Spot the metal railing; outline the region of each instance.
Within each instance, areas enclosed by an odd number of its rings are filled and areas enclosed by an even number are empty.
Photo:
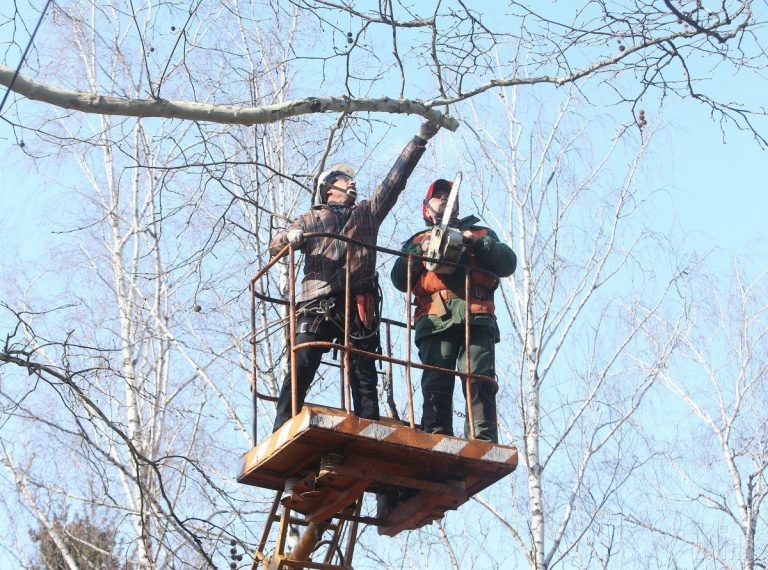
[[[470,363],[470,349],[465,350],[465,372],[411,361],[411,347],[413,323],[410,299],[412,295],[412,270],[415,262],[435,261],[429,257],[411,254],[405,254],[400,251],[373,245],[340,235],[318,232],[304,234],[305,241],[316,238],[330,238],[395,256],[408,258],[405,322],[398,321],[381,316],[380,323],[384,325],[387,350],[386,354],[366,351],[350,345],[351,299],[350,277],[351,247],[346,247],[343,344],[326,341],[315,341],[296,344],[296,265],[293,247],[289,244],[274,256],[249,282],[251,305],[251,346],[252,364],[251,387],[253,398],[253,440],[255,445],[258,438],[258,400],[278,401],[276,397],[261,393],[257,390],[256,309],[259,301],[288,307],[289,343],[289,357],[291,365],[291,403],[292,417],[299,414],[295,354],[297,350],[307,347],[322,347],[339,350],[342,355],[342,370],[341,408],[352,414],[349,368],[350,354],[356,354],[387,363],[389,379],[393,378],[393,365],[404,366],[407,398],[408,422],[411,428],[415,428],[411,372],[412,368],[434,371],[460,377],[465,381],[466,406],[471,439],[476,438],[471,403],[471,383],[473,379],[491,383],[496,393],[498,386],[496,380],[491,377],[472,373]],[[257,291],[257,284],[285,255],[288,255],[288,299],[275,298]],[[403,328],[406,332],[404,360],[392,356],[391,327]],[[464,299],[470,299],[470,277],[473,272],[481,272],[498,279],[493,272],[446,261],[441,263],[455,266],[465,271]],[[471,303],[465,302],[465,346],[470,348],[470,333]]]

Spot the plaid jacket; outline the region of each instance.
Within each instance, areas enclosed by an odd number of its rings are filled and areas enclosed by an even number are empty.
[[[384,180],[376,189],[370,199],[346,207],[322,205],[313,206],[310,211],[300,216],[271,240],[269,248],[271,256],[277,254],[288,242],[286,235],[289,229],[301,229],[304,233],[317,232],[337,234],[375,245],[381,223],[392,208],[405,187],[407,181],[425,150],[426,142],[416,135],[406,146]],[[304,275],[298,301],[308,301],[344,291],[346,249],[351,246],[350,283],[352,290],[364,290],[372,284],[376,266],[376,252],[365,248],[330,238],[314,238],[306,240],[302,248],[305,252]]]

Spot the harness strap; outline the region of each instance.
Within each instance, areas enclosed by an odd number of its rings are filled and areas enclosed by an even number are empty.
[[[438,303],[452,299],[464,299],[464,295],[457,292],[451,289],[445,289],[434,293],[430,295],[417,297],[417,303],[421,304],[425,303],[434,302]],[[470,287],[470,300],[486,301],[493,297],[493,289],[482,285],[475,284]]]

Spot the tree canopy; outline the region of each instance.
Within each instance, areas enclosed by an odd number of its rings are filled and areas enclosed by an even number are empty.
[[[442,126],[379,233],[379,244],[394,248],[422,227],[421,204],[428,182],[462,171],[461,214],[477,213],[518,254],[518,268],[494,293],[501,338],[497,348],[501,440],[520,447],[519,471],[436,524],[386,541],[364,532],[357,550],[363,565],[400,568],[473,567],[759,567],[768,564],[763,502],[766,492],[765,383],[765,275],[759,267],[733,260],[727,271],[713,275],[706,256],[665,226],[664,139],[681,104],[688,120],[711,121],[726,135],[765,146],[763,92],[731,88],[734,77],[764,84],[766,7],[749,0],[587,0],[577,3],[368,0],[170,0],[16,0],[0,5],[0,84],[9,88],[0,123],[7,180],[0,220],[0,332],[0,455],[2,508],[19,522],[0,528],[0,545],[15,565],[62,567],[199,568],[240,562],[232,550],[253,553],[273,496],[234,482],[243,455],[273,422],[274,407],[251,391],[275,396],[287,367],[285,309],[260,303],[252,316],[247,283],[269,261],[269,238],[311,205],[317,175],[335,161],[355,165],[361,199],[368,196],[425,117]],[[404,417],[405,382],[401,372],[385,373],[380,399]],[[313,400],[336,406],[339,391],[334,371],[323,368],[311,392]],[[258,284],[260,292],[286,298],[288,264],[281,262]],[[411,304],[381,277],[386,315],[408,315]],[[377,270],[385,277],[393,260],[382,254]],[[405,337],[394,335],[394,351],[406,352]],[[90,514],[70,521],[62,512]]]

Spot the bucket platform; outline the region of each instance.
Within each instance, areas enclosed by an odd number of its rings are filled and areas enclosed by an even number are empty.
[[[375,421],[357,417],[342,410],[312,405],[304,407],[301,412],[245,455],[242,469],[237,479],[241,483],[285,492],[280,500],[284,507],[304,515],[307,521],[319,523],[344,512],[367,492],[380,494],[380,503],[387,499],[387,508],[379,509],[378,516],[358,516],[356,521],[376,525],[380,534],[390,536],[426,525],[466,502],[469,498],[512,472],[517,466],[518,455],[516,447],[422,432],[396,420],[385,418]]]

